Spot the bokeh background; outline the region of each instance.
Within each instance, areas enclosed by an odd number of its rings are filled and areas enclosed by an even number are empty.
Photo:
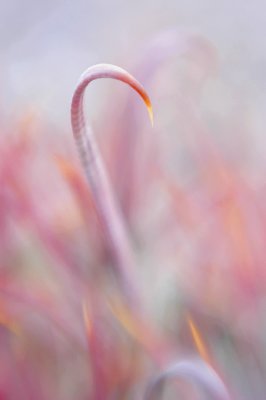
[[[137,1],[52,1],[10,0],[0,5],[0,87],[0,399],[144,399],[147,388],[156,376],[174,362],[197,359],[193,367],[205,383],[213,398],[227,399],[219,389],[221,383],[232,399],[264,399],[266,391],[265,293],[266,289],[266,207],[265,75],[266,59],[265,26],[266,22],[264,2],[191,0]],[[70,113],[71,98],[80,74],[89,66],[102,62],[119,65],[134,75],[146,88],[153,104],[154,126],[150,126],[145,107],[128,86],[109,80],[102,80],[90,85],[86,99],[86,115],[95,132],[131,244],[135,267],[129,274],[131,283],[140,295],[137,303],[130,304],[115,270],[112,254],[95,210],[97,202],[84,178],[71,132]],[[177,385],[166,385],[164,393],[158,392],[157,398],[205,398],[200,377],[196,388],[180,380]],[[212,380],[205,366],[217,377]]]
[[[161,30],[177,27],[191,28],[209,39],[217,49],[221,62],[220,67],[223,75],[232,86],[245,94],[247,100],[251,98],[260,107],[265,102],[264,96],[265,44],[263,40],[264,34],[265,18],[263,10],[263,1],[256,0],[252,3],[237,1],[214,2],[205,0],[199,1],[138,1],[134,2],[112,1],[40,1],[36,2],[26,1],[20,2],[14,0],[1,4],[1,52],[2,56],[1,69],[1,84],[3,96],[2,107],[8,114],[11,108],[36,104],[51,117],[65,124],[67,106],[80,71],[95,63],[102,62],[119,63],[126,67],[133,63],[144,44]]]

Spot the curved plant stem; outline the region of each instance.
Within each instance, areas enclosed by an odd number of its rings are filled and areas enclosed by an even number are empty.
[[[158,374],[157,376],[149,386],[145,396],[144,395],[144,400],[151,400],[160,397],[162,398],[162,393],[164,385],[170,380],[177,379],[185,381],[191,384],[195,384],[204,392],[210,396],[209,399],[220,400],[230,400],[230,395],[222,380],[212,367],[200,358],[193,359],[186,359],[178,362],[170,366],[164,371]]]
[[[113,261],[113,266],[116,274],[119,279],[128,298],[136,297],[135,289],[133,287],[133,281],[130,277],[133,271],[134,264],[132,251],[125,227],[105,169],[104,164],[91,128],[86,126],[84,114],[84,106],[83,102],[85,90],[89,83],[96,79],[103,78],[112,78],[124,82],[130,86],[141,96],[147,107],[151,121],[153,121],[152,109],[150,99],[141,84],[131,75],[121,68],[107,64],[98,64],[86,70],[81,76],[73,96],[71,110],[71,115],[72,127],[77,146],[82,163],[95,200],[95,204],[98,215],[106,236]]]

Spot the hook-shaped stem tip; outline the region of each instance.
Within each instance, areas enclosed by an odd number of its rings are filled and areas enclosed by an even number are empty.
[[[110,64],[97,64],[84,71],[84,72],[80,77],[79,81],[72,100],[71,112],[72,124],[74,134],[78,134],[77,117],[78,110],[80,107],[80,101],[82,101],[84,91],[88,84],[94,80],[102,78],[109,78],[121,81],[127,84],[133,88],[140,96],[143,100],[145,104],[148,111],[150,121],[152,126],[154,121],[153,114],[152,105],[149,97],[143,86],[140,83],[140,82],[125,70],[120,67]]]

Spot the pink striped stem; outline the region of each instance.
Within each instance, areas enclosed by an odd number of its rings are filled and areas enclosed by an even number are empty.
[[[86,87],[94,80],[101,78],[112,78],[124,82],[130,86],[141,96],[147,107],[151,121],[152,123],[152,111],[150,99],[144,89],[138,81],[126,71],[119,67],[107,64],[98,64],[87,69],[81,76],[73,96],[71,110],[71,117],[73,133],[84,170],[95,200],[95,206],[107,240],[112,260],[112,264],[114,271],[120,282],[124,293],[129,300],[137,300],[137,292],[133,282],[134,271],[135,263],[131,244],[115,197],[100,153],[91,128],[86,125],[84,114],[84,95]]]

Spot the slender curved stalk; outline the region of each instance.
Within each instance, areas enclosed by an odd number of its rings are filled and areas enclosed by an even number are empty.
[[[169,367],[158,375],[149,386],[145,396],[144,395],[144,400],[151,400],[162,396],[162,390],[167,381],[171,379],[180,379],[196,385],[204,391],[209,397],[209,399],[222,400],[230,400],[229,394],[222,380],[212,367],[200,358],[196,358],[194,359],[189,359],[178,362]]]
[[[133,281],[130,277],[134,269],[134,259],[125,227],[114,195],[107,175],[105,167],[91,128],[86,125],[84,114],[84,95],[86,87],[94,80],[101,78],[110,78],[124,82],[130,86],[141,96],[147,107],[151,121],[153,123],[153,117],[150,99],[144,89],[138,81],[126,71],[116,66],[107,64],[98,64],[87,69],[81,76],[73,96],[71,110],[72,129],[82,163],[95,200],[95,204],[98,215],[106,236],[113,261],[113,266],[117,276],[120,280],[124,290],[129,298],[136,297],[135,289],[133,287]]]

